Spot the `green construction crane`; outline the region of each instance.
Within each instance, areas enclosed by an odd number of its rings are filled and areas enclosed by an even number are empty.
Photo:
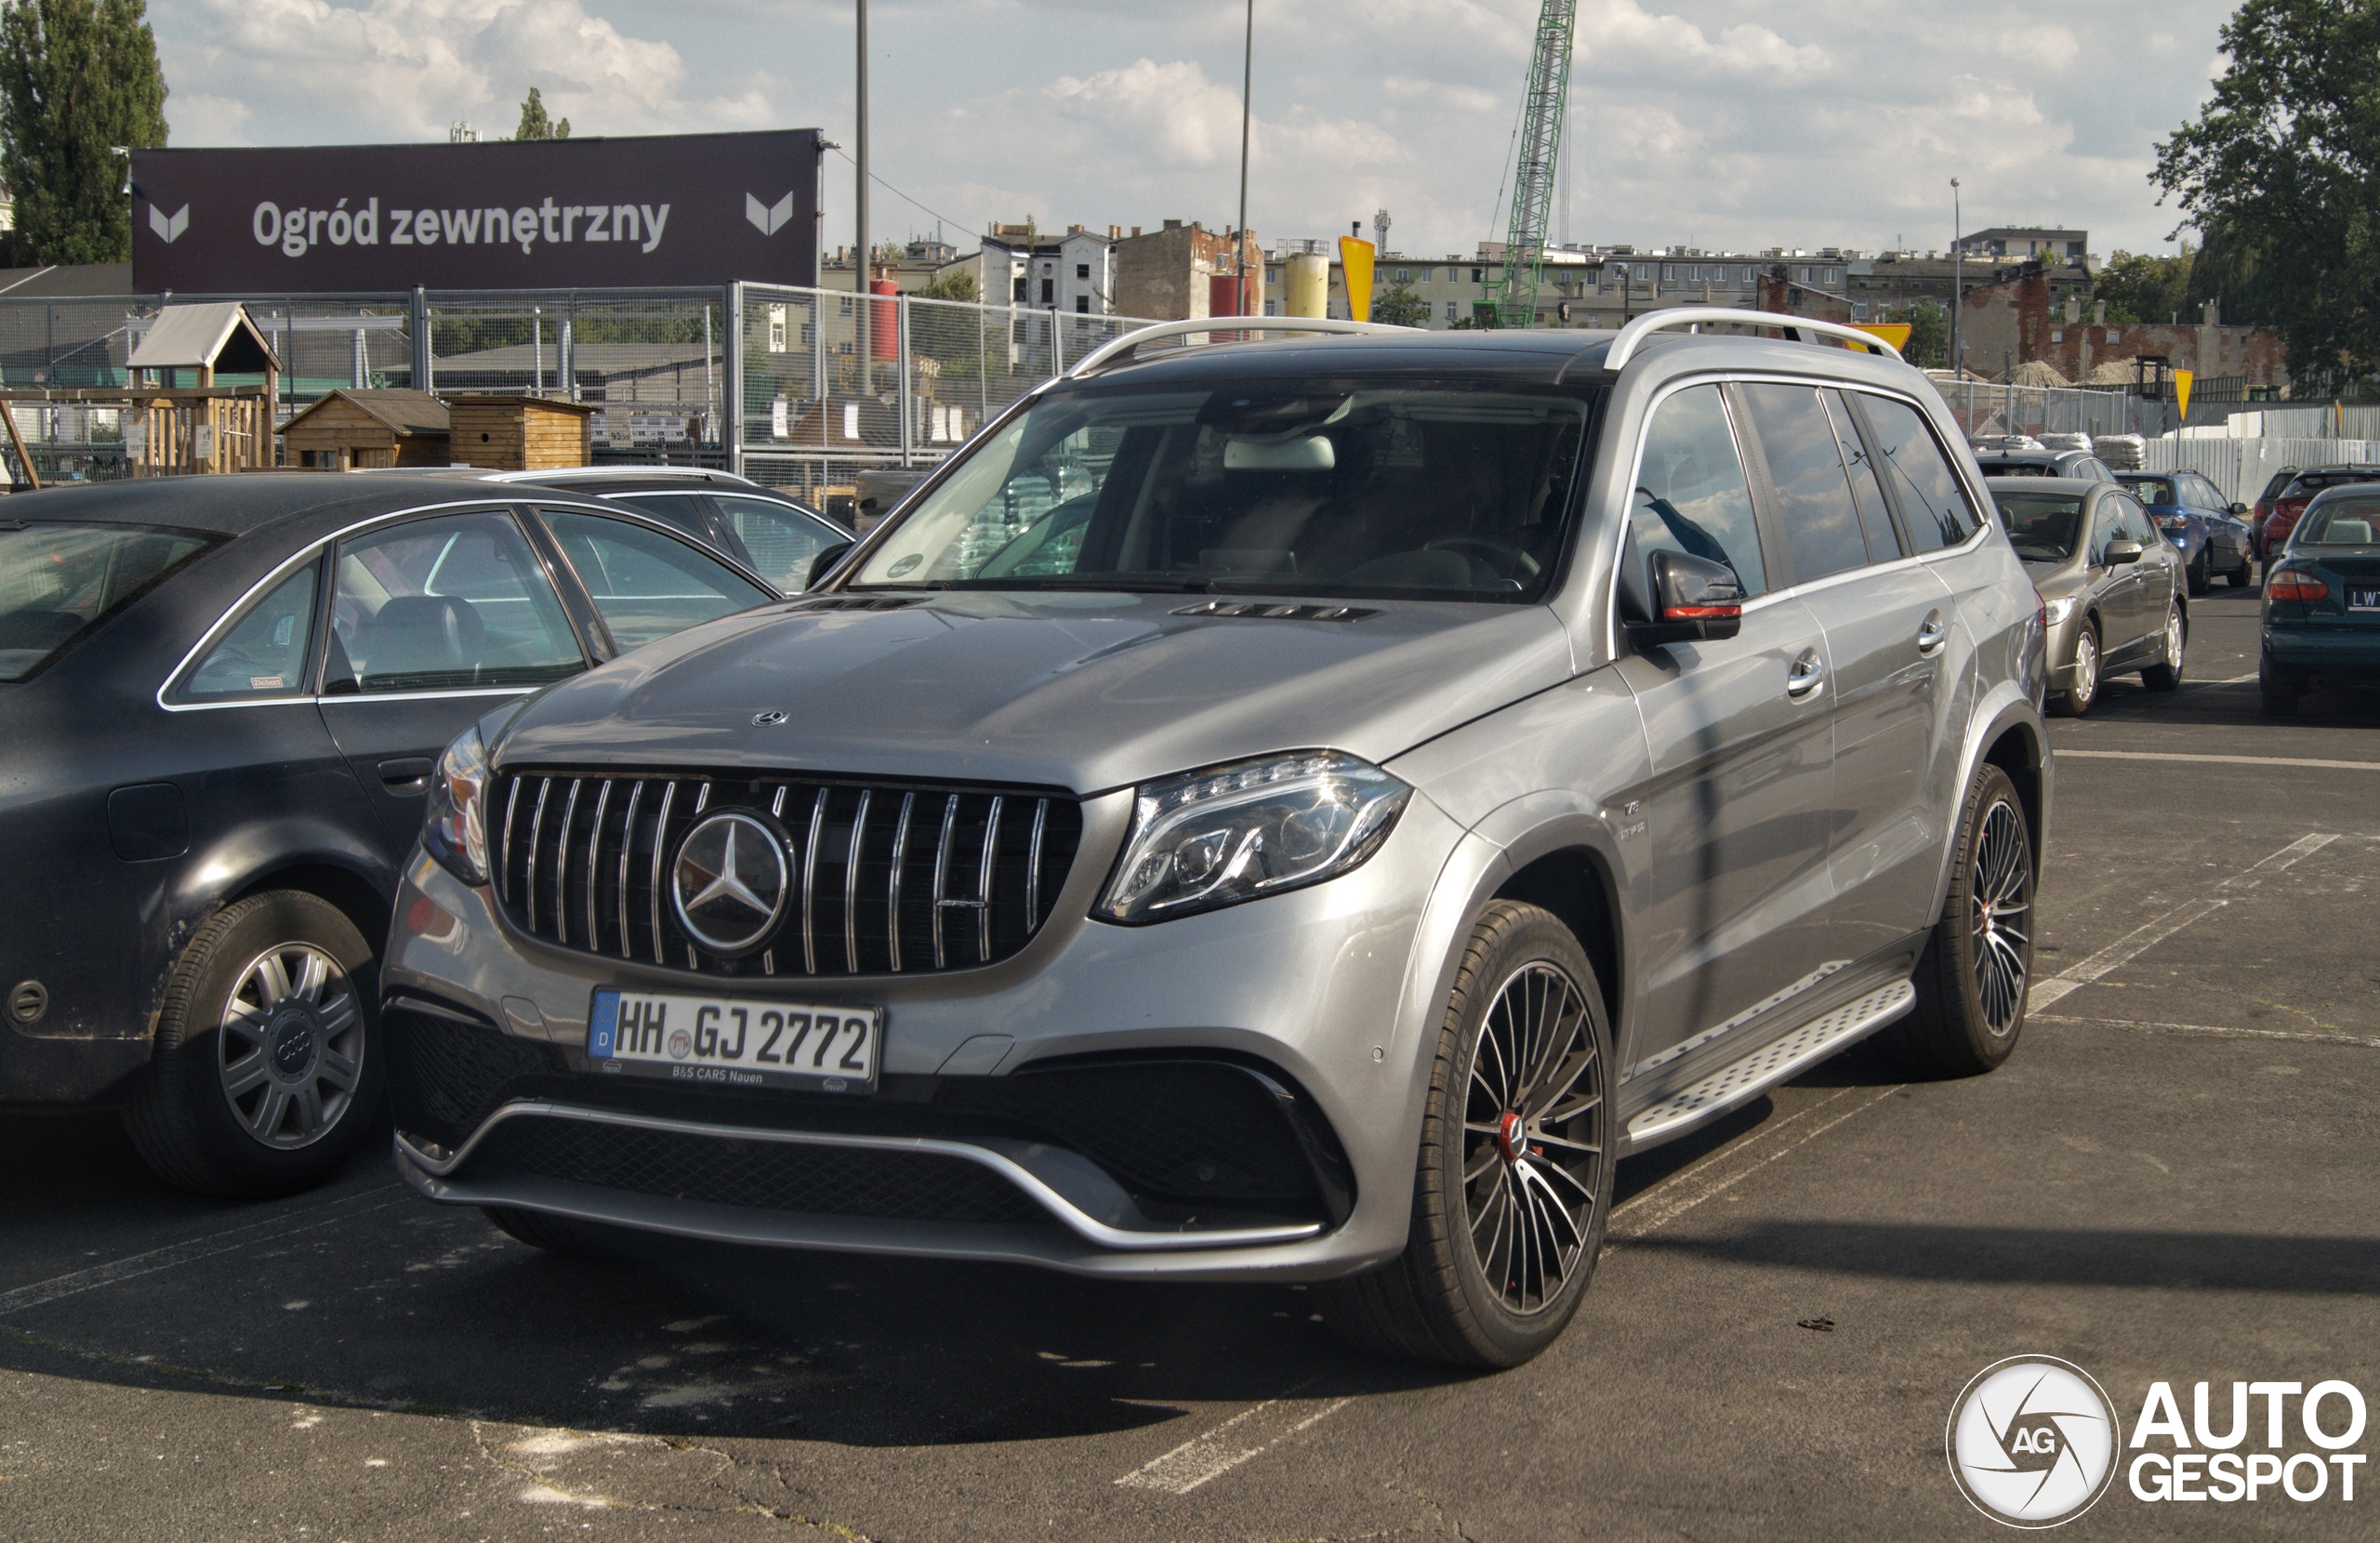
[[[1539,18],[1521,123],[1507,237],[1501,259],[1489,270],[1486,299],[1476,308],[1479,324],[1499,327],[1527,327],[1534,324],[1564,125],[1577,10],[1576,0],[1544,0]]]

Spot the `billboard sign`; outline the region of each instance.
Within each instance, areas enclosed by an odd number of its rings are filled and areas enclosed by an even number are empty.
[[[137,150],[132,152],[134,286],[143,293],[314,293],[431,289],[519,289],[718,285],[740,280],[808,286],[817,283],[819,134],[805,129],[747,133],[436,145]]]

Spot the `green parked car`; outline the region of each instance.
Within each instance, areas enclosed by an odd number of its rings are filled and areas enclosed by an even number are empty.
[[[2293,716],[2302,696],[2318,686],[2380,686],[2380,484],[2340,485],[2323,492],[2307,508],[2268,573],[2264,598],[2259,679],[2264,712],[2271,716]]]

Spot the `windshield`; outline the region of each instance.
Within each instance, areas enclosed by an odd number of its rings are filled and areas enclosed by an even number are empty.
[[[1995,501],[2003,516],[2013,547],[2022,560],[2062,561],[2072,556],[2081,528],[2082,494],[2069,495],[2025,492],[1995,494]]]
[[[1317,379],[1236,387],[1070,392],[1043,399],[975,450],[899,522],[854,577],[854,587],[1148,589],[1517,601],[1536,598],[1550,581],[1562,541],[1590,403],[1583,396],[1433,385],[1388,388]]]
[[[56,661],[98,626],[211,544],[210,537],[181,532],[92,523],[0,522],[0,683],[23,681]]]
[[[2336,499],[2317,508],[2296,543],[2305,546],[2360,547],[2375,546],[2375,530],[2380,530],[2380,499],[2360,497]]]

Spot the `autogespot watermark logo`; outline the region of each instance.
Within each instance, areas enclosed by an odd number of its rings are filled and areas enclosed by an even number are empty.
[[[1952,1405],[1945,1440],[1951,1474],[1968,1501],[1995,1521],[2023,1529],[2056,1527],[2086,1511],[2109,1491],[2121,1466],[2131,1496],[2141,1502],[2353,1502],[2365,1454],[2350,1451],[2367,1433],[2367,1407],[2361,1390],[2345,1379],[2232,1381],[2228,1403],[2210,1382],[2194,1383],[2187,1419],[2170,1380],[2152,1381],[2142,1400],[2127,1451],[2112,1403],[2097,1382],[2079,1366],[2050,1356],[2019,1356],[1995,1363],[1973,1378]]]
[[[1996,1521],[2020,1528],[2052,1528],[2082,1514],[2104,1495],[2111,1480],[2121,1436],[2111,1404],[2096,1382],[2079,1367],[2053,1357],[2013,1357],[1988,1367],[1969,1382],[1953,1405],[1945,1436],[1951,1473],[1969,1502]]]

